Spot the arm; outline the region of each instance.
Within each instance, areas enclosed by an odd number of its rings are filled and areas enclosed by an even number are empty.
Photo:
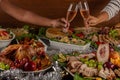
[[[109,20],[113,17],[119,12],[120,8],[120,0],[111,0],[108,4],[101,12],[97,17],[91,16],[88,18],[88,21],[89,25],[94,26],[95,25]]]
[[[108,13],[104,11],[105,12],[101,12],[97,17],[91,16],[90,15],[87,21],[90,26],[93,26],[103,22],[108,21],[109,17]]]
[[[105,12],[108,13],[108,17],[109,15],[108,20],[109,20],[115,16],[117,13],[118,15],[118,13],[120,9],[120,0],[110,0],[110,2],[108,4],[101,12]]]
[[[1,0],[0,5],[1,9],[8,14],[18,20],[21,21],[34,24],[38,25],[47,26],[53,26],[53,27],[62,25],[63,26],[62,22],[61,24],[59,20],[54,20],[43,17],[40,16],[36,14],[31,12],[18,7],[9,2],[9,0]]]

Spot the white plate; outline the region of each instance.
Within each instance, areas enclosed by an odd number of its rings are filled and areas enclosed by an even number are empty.
[[[50,39],[50,47],[54,49],[59,49],[61,53],[62,52],[66,52],[70,53],[74,51],[83,52],[88,52],[89,49],[90,51],[90,43],[88,43],[84,45],[77,45],[64,43],[60,42],[52,41]]]
[[[51,65],[44,69],[43,69],[36,71],[22,71],[22,73],[39,73],[44,72],[48,70],[52,67],[52,63]]]

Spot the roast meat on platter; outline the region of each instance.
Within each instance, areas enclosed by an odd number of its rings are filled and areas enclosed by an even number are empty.
[[[10,45],[1,51],[0,56],[0,62],[3,62],[10,65],[10,68],[17,68],[21,69],[25,71],[36,71],[44,69],[50,66],[51,64],[51,60],[50,62],[49,57],[45,52],[45,47],[41,42],[37,40],[32,39],[28,41],[24,41],[22,42],[23,43],[17,44]]]

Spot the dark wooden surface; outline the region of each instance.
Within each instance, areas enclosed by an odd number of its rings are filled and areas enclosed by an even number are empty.
[[[10,0],[12,3],[18,6],[28,10],[33,11],[33,12],[38,14],[39,15],[50,18],[57,18],[64,17],[66,16],[66,12],[68,7],[71,2],[77,2],[81,0]],[[100,10],[104,8],[104,6],[110,1],[108,0],[88,0],[90,8],[90,12],[92,16],[93,15],[95,16],[99,14]],[[23,22],[20,22],[16,20],[2,11],[1,9],[0,11],[0,25],[13,26],[20,26],[24,24]],[[78,13],[76,17],[72,22],[71,24],[73,27],[78,26],[83,26],[83,23],[82,18],[79,12]],[[119,22],[120,22],[120,14],[119,14],[111,20],[106,23],[103,23],[98,26],[111,26]]]

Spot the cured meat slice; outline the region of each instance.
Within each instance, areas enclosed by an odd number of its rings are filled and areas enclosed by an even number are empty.
[[[99,62],[100,62],[104,63],[108,61],[109,57],[109,44],[100,44],[98,48],[96,56],[98,61]]]

